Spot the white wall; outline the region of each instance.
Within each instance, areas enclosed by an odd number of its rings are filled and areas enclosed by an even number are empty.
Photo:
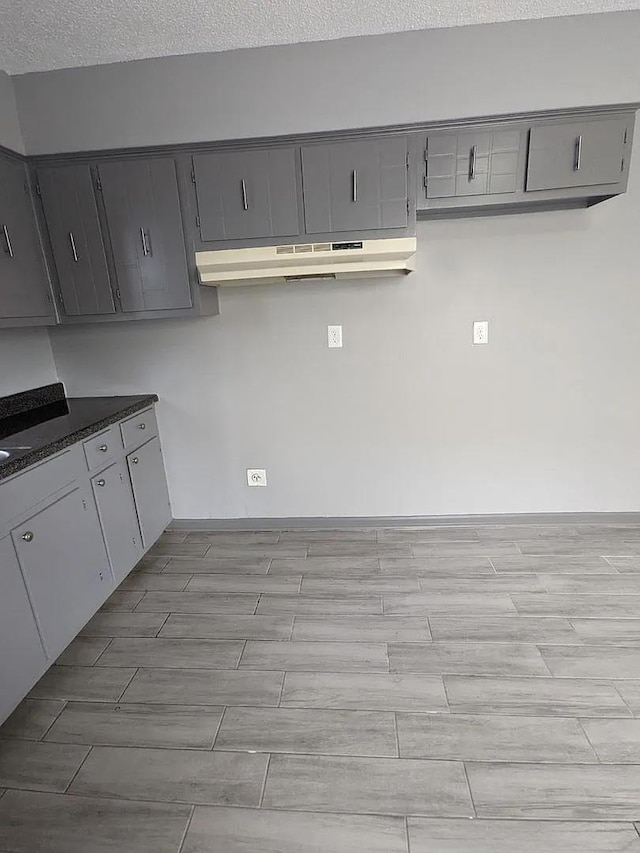
[[[638,446],[640,360],[638,246],[640,215],[640,148],[637,143],[628,194],[590,210],[420,224],[418,270],[405,280],[256,288],[221,292],[221,317],[192,321],[171,321],[55,329],[50,335],[59,372],[73,394],[156,392],[175,518],[453,514],[463,513],[639,510],[640,506],[640,457]],[[639,13],[455,30],[272,50],[266,67],[262,51],[181,60],[189,66],[139,63],[17,80],[20,108],[30,151],[258,133],[369,124],[590,103],[640,100],[640,54],[630,49],[640,36]],[[490,319],[491,344],[481,348],[470,346],[473,319]],[[245,467],[267,467],[269,488],[252,490],[244,485]],[[298,98],[272,112],[271,90],[295,91],[293,79],[301,80]],[[345,349],[326,349],[326,324],[344,325]],[[217,108],[188,95],[198,66],[204,74],[198,93],[206,89]],[[252,77],[211,73],[218,60],[222,69],[253,68]],[[382,86],[382,80],[399,73],[400,58],[406,63],[402,86]],[[151,117],[139,103],[143,83],[148,103],[159,107]],[[363,98],[348,102],[346,83]],[[336,61],[328,87],[323,85],[331,59]]]
[[[47,332],[44,328],[28,328],[24,329],[0,329],[0,397],[58,381],[50,343]]]
[[[18,152],[24,153],[24,145],[20,128],[12,80],[6,73],[0,70],[0,145]]]
[[[445,29],[220,53],[173,57],[20,76],[14,79],[27,151],[37,153],[283,134],[475,116],[508,112],[639,100],[638,46],[640,42],[640,11]]]

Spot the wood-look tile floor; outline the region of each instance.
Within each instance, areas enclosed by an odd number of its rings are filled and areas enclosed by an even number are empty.
[[[200,533],[167,532],[0,729],[0,853],[418,853],[640,853],[640,526],[627,525],[519,525],[504,526]]]

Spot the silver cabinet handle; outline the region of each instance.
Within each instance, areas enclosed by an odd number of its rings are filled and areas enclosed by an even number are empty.
[[[106,453],[108,449],[108,445],[105,444],[98,446],[98,450],[104,453],[105,451]]]
[[[245,179],[241,179],[241,186],[242,200],[243,208],[246,212],[248,209],[248,202],[247,193]]]
[[[106,481],[104,479],[100,479],[96,481],[96,485],[99,487],[103,487],[106,485]]]
[[[357,203],[357,181],[358,177],[357,174],[357,170],[352,170],[352,201]]]
[[[142,423],[138,424],[138,429],[143,430],[147,429],[146,428],[146,424],[145,423]]]
[[[148,240],[147,235],[143,227],[141,227],[140,230],[141,240],[143,252],[143,256],[147,257],[151,255],[151,251]]]
[[[32,531],[28,531],[23,534],[21,538],[26,542],[30,542],[34,539],[34,535]]]
[[[475,180],[476,162],[476,147],[475,145],[470,148],[469,159],[468,177],[469,181]]]
[[[79,260],[77,250],[74,237],[73,232],[69,231],[69,239],[71,247],[73,259],[76,264]]]
[[[133,457],[131,461],[133,465],[134,464],[138,464],[139,462],[139,461],[138,457]]]
[[[7,227],[4,223],[2,227],[6,246],[5,250],[9,257],[13,259],[14,258],[14,254],[10,237],[9,232]]]
[[[582,133],[576,138],[575,145],[574,167],[574,171],[579,171],[581,167],[582,145]]]

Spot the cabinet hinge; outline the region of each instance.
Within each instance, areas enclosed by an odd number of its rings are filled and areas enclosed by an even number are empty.
[[[64,300],[63,296],[62,291],[58,291],[58,296],[61,307],[64,312],[65,309]]]
[[[116,289],[115,294],[116,294],[116,298],[121,302],[121,293],[120,289]]]
[[[191,171],[191,180],[194,185],[196,184],[196,180],[195,171],[193,168]]]
[[[628,128],[625,128],[623,143],[624,144],[626,145],[627,144],[628,136]]]
[[[87,505],[86,500],[82,499],[82,504],[84,512],[85,511],[87,511]]]
[[[42,197],[41,188],[39,184],[40,183],[36,181],[35,185],[35,189],[36,195],[40,198]]]
[[[426,173],[423,177],[423,186],[426,191],[428,188],[428,181]]]
[[[626,158],[622,157],[621,164],[621,172],[625,171],[624,170],[625,163],[625,159]]]
[[[424,151],[424,161],[426,162],[428,159],[428,143]]]
[[[197,215],[195,220],[196,222],[196,226],[199,227],[200,227],[200,219],[199,215]]]
[[[102,186],[101,180],[99,176],[99,174],[96,179],[96,188],[98,191],[102,191],[103,187]]]
[[[410,203],[408,198],[407,197],[406,208],[407,214],[411,213],[410,212]]]

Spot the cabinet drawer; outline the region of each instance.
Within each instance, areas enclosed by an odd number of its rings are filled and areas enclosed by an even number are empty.
[[[84,451],[88,468],[92,470],[98,467],[110,459],[122,449],[122,444],[118,429],[116,424],[83,443]]]
[[[120,425],[122,440],[125,448],[130,448],[137,447],[157,435],[158,431],[154,409],[150,408],[124,421]]]
[[[0,528],[23,515],[41,502],[81,476],[86,471],[80,447],[76,445],[68,450],[31,468],[18,473],[12,478],[0,484]]]

